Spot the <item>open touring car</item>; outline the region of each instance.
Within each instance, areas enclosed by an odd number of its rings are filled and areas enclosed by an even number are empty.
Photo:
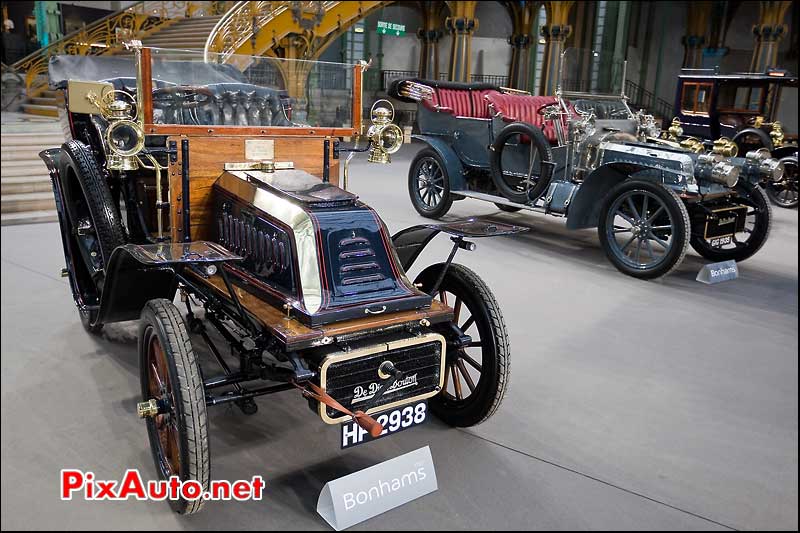
[[[483,84],[464,84],[414,79],[396,80],[390,88],[390,95],[405,102],[418,102],[417,120],[420,133],[414,137],[426,145],[414,158],[408,174],[408,190],[413,206],[423,216],[440,219],[457,199],[474,198],[493,202],[504,211],[532,210],[566,218],[569,229],[597,228],[606,255],[616,268],[631,276],[648,279],[666,275],[680,264],[690,244],[701,255],[714,261],[747,259],[760,249],[770,233],[771,210],[761,184],[781,179],[784,165],[761,149],[736,157],[724,156],[725,145],[699,154],[676,141],[664,140],[652,116],[632,112],[623,93],[625,64],[598,52],[570,49],[562,55],[560,80],[556,96],[538,96]]]

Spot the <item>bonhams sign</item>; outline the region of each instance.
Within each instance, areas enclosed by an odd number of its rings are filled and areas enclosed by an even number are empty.
[[[336,531],[344,529],[437,490],[438,486],[429,447],[422,448],[330,482],[325,485],[318,500],[317,507],[318,512]]]

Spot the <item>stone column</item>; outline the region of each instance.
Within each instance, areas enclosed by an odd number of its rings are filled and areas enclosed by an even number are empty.
[[[684,53],[683,68],[701,68],[703,64],[703,49],[709,41],[708,37],[709,29],[709,19],[714,6],[712,1],[693,1],[687,3],[687,33],[682,39],[682,43],[684,47]]]
[[[765,72],[768,68],[777,66],[777,56],[780,42],[786,33],[787,27],[783,22],[786,13],[791,5],[792,1],[761,1],[760,6],[760,18],[759,23],[753,26],[753,31],[756,41],[750,68],[751,72]]]
[[[440,17],[442,6],[441,2],[424,1],[417,4],[423,20],[423,25],[417,31],[417,35],[420,45],[420,52],[418,74],[420,78],[436,80],[439,76],[439,66],[438,43],[442,35],[440,27]]]
[[[564,49],[564,45],[566,40],[572,32],[572,27],[568,24],[570,11],[575,1],[552,1],[545,4],[547,13],[547,24],[541,28],[540,33],[546,40],[541,90],[541,95],[552,95],[556,92],[561,55]]]
[[[471,71],[471,40],[473,32],[477,29],[478,21],[475,17],[476,1],[460,1],[450,3],[451,15],[445,20],[445,26],[451,36],[451,46],[450,61],[448,73],[448,79],[452,81],[469,82]]]
[[[528,77],[529,53],[530,45],[532,40],[530,34],[514,34],[509,37],[509,42],[512,52],[509,70],[508,82],[510,87],[522,90],[528,90]]]

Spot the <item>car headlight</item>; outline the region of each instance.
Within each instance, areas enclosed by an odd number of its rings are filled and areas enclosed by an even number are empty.
[[[738,166],[722,160],[722,155],[711,153],[709,154],[702,154],[698,156],[695,171],[696,176],[701,179],[712,181],[723,184],[731,188],[737,184],[739,178],[740,170]]]
[[[121,120],[112,124],[108,129],[106,136],[107,143],[110,150],[120,156],[126,157],[134,155],[140,151],[144,145],[144,133],[140,126],[135,122],[128,120]]]
[[[746,159],[753,165],[757,166],[759,173],[763,178],[772,181],[780,181],[783,176],[784,170],[784,165],[777,160],[771,157],[771,153],[765,147],[760,149],[751,151],[746,154]]]

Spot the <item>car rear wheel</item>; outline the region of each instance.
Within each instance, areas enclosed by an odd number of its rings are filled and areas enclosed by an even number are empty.
[[[443,281],[433,296],[454,309],[454,320],[439,331],[447,341],[444,386],[440,394],[432,399],[430,403],[432,412],[445,422],[453,426],[464,427],[476,425],[488,419],[498,408],[505,394],[510,375],[510,349],[505,323],[499,305],[489,288],[478,275],[466,267],[452,263],[447,269]],[[416,283],[422,283],[422,290],[429,292],[439,278],[443,264],[436,264],[428,267],[417,277]]]
[[[695,251],[703,257],[715,262],[731,260],[742,261],[754,255],[765,243],[770,233],[772,218],[772,208],[763,189],[758,186],[749,191],[744,190],[741,186],[736,188],[739,196],[747,206],[746,220],[743,230],[733,235],[730,243],[718,246],[714,246],[699,233],[692,236],[691,244]]]
[[[784,174],[783,178],[780,182],[776,183],[771,182],[766,185],[765,190],[770,200],[779,207],[786,208],[794,208],[798,206],[798,157],[790,156],[781,159],[780,161],[784,166]]]
[[[103,325],[96,320],[107,268],[113,250],[127,241],[120,214],[107,183],[90,148],[81,142],[73,140],[63,144],[62,153],[65,174],[62,179],[65,217],[65,236],[72,252],[68,260],[68,272],[71,277],[82,324],[90,333],[99,333]]]
[[[204,387],[199,365],[192,348],[186,325],[177,307],[167,299],[155,299],[146,304],[141,315],[138,345],[142,396],[144,403],[154,399],[159,408],[157,414],[146,419],[147,429],[152,453],[159,478],[166,480],[176,475],[181,481],[194,480],[200,484],[201,495],[208,490],[210,481],[210,459],[207,416]],[[170,505],[174,511],[183,514],[191,514],[200,510],[204,502],[203,497],[193,500],[182,497],[177,500],[170,500]]]
[[[678,266],[685,256],[689,242],[690,222],[686,206],[675,193],[659,184],[641,180],[630,180],[622,182],[613,188],[605,198],[601,206],[598,230],[600,242],[608,258],[617,269],[626,274],[642,279],[652,279],[666,275]]]
[[[411,164],[408,179],[408,188],[412,204],[418,213],[424,217],[437,219],[445,215],[452,206],[453,199],[450,193],[449,177],[446,168],[438,154],[433,149],[427,148],[418,152]]]

